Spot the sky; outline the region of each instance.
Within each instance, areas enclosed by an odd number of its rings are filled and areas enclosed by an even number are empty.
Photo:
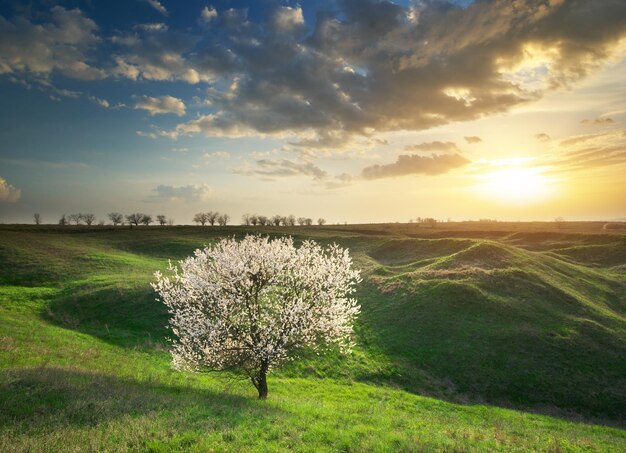
[[[36,211],[46,223],[56,223],[63,213],[91,212],[104,221],[108,212],[164,214],[179,224],[192,223],[193,214],[210,210],[228,213],[235,224],[246,213],[324,218],[330,223],[405,222],[418,217],[459,220],[495,219],[502,220],[626,220],[626,1],[540,0],[420,1],[328,0],[294,2],[269,0],[179,1],[158,0],[0,1],[0,223],[32,223]]]

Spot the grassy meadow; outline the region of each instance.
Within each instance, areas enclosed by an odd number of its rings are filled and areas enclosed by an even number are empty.
[[[568,223],[561,225],[519,223],[505,224],[452,223],[429,228],[408,224],[308,227],[106,227],[0,226],[0,451],[530,451],[626,451],[626,234],[602,229],[601,223]],[[168,259],[179,260],[224,236],[241,236],[254,231],[347,246],[364,278],[356,295],[363,309],[356,328],[358,346],[347,358],[334,353],[303,358],[270,375],[268,401],[258,401],[251,383],[223,374],[188,374],[171,371],[165,338],[167,314],[149,285],[155,270],[166,270]]]

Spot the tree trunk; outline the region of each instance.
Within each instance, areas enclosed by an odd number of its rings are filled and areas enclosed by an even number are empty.
[[[259,377],[257,389],[258,391],[259,399],[263,400],[267,399],[268,391],[267,381],[266,379],[267,373],[265,370],[261,370]]]

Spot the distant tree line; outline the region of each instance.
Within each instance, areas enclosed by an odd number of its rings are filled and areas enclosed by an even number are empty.
[[[426,218],[420,217],[416,217],[415,220],[411,219],[410,218],[409,223],[417,223],[421,225],[425,225],[429,227],[434,228],[439,221],[437,219],[429,217],[424,217]]]
[[[115,226],[127,224],[131,226],[136,226],[143,225],[148,226],[154,222],[153,216],[147,214],[138,212],[125,215],[118,212],[110,212],[107,216],[111,224]],[[97,218],[95,214],[91,213],[75,213],[77,214],[62,215],[58,222],[59,225],[80,225],[84,224],[90,226],[95,223]],[[174,224],[174,220],[164,215],[157,215],[156,218],[157,223],[162,226]],[[37,212],[34,216],[35,222],[38,226],[41,222],[41,217]],[[104,225],[105,221],[100,219],[99,225]]]
[[[312,218],[306,217],[296,217],[292,215],[283,216],[279,215],[268,216],[253,214],[243,214],[241,225],[254,226],[312,226],[314,222]],[[161,214],[153,218],[152,215],[140,212],[136,212],[125,215],[119,212],[109,212],[107,217],[111,225],[116,226],[127,225],[132,226],[149,226],[155,222],[162,226],[175,224],[173,219]],[[196,213],[192,220],[197,224],[204,226],[227,226],[231,218],[229,214],[212,211]],[[94,225],[98,217],[92,213],[75,213],[68,215],[64,213],[58,221],[58,225]],[[43,217],[38,213],[33,214],[35,224],[40,225]],[[322,226],[326,224],[326,219],[319,217],[316,224]],[[105,220],[100,220],[97,225],[105,225]]]
[[[301,226],[311,226],[313,222],[312,218],[302,217],[297,218],[293,215],[283,216],[279,215],[275,215],[271,217],[262,215],[252,214],[244,214],[242,217],[242,225],[251,226],[294,226],[297,224]],[[316,221],[319,226],[326,224],[326,219],[320,218]]]
[[[207,212],[201,212],[194,215],[193,220],[196,224],[199,224],[203,226],[209,225],[214,226],[214,225],[225,226],[227,225],[230,219],[229,215],[225,213],[221,213],[214,211],[209,211]]]

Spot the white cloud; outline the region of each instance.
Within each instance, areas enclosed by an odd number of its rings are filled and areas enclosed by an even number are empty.
[[[109,108],[110,106],[108,100],[95,97],[96,96],[90,96],[89,99],[93,102],[94,102],[104,108]]]
[[[157,11],[165,16],[169,14],[166,8],[161,4],[159,0],[144,0]]]
[[[142,96],[137,98],[134,108],[148,111],[151,116],[158,114],[174,114],[178,116],[184,116],[186,112],[186,108],[184,102],[178,98],[170,96],[153,97],[147,96]]]
[[[207,7],[206,5],[201,11],[201,16],[200,14],[201,21],[207,23],[211,21],[216,18],[218,14],[215,8],[211,6]]]
[[[154,32],[163,32],[168,30],[168,26],[166,24],[162,23],[148,23],[144,24],[139,24],[134,27],[137,28],[141,29],[145,31]]]
[[[13,186],[7,182],[4,178],[0,177],[0,202],[14,203],[18,201],[21,196],[21,190]]]

